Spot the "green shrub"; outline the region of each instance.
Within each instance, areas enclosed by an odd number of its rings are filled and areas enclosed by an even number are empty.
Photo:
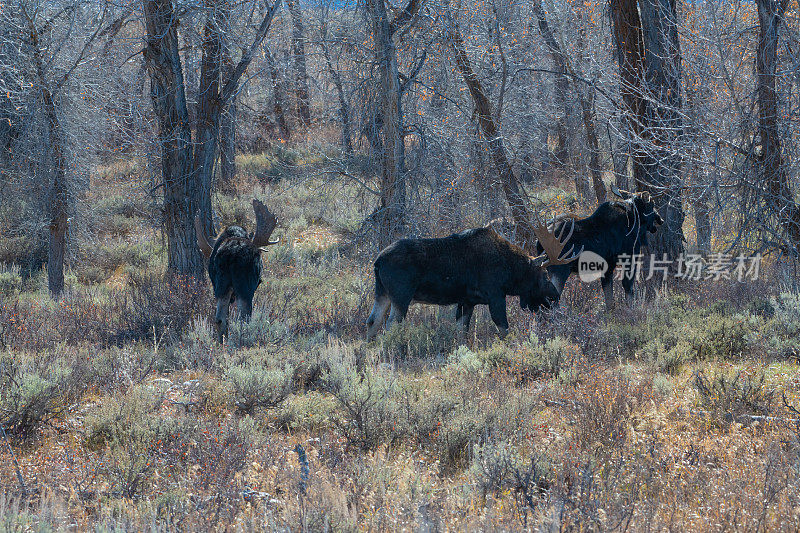
[[[399,437],[397,424],[399,407],[397,400],[398,391],[395,379],[388,369],[368,368],[361,373],[354,353],[350,347],[333,345],[324,352],[324,365],[327,369],[323,374],[322,382],[324,390],[332,394],[338,403],[338,413],[331,420],[351,445],[357,446],[363,450],[373,450],[384,443],[392,441]]]
[[[247,348],[257,346],[278,346],[290,342],[292,335],[284,321],[273,321],[266,312],[261,309],[255,309],[249,321],[246,322],[234,319],[230,321],[226,343],[233,348]]]
[[[771,318],[766,322],[762,330],[766,340],[766,348],[770,354],[779,359],[793,358],[800,359],[800,294],[784,292],[769,301],[773,312]]]
[[[486,363],[485,359],[465,345],[461,345],[448,356],[447,370],[453,371],[458,373],[475,374],[481,373],[486,367]]]
[[[22,281],[21,270],[18,265],[4,265],[0,264],[0,297],[8,299],[13,299],[18,295],[22,288]]]
[[[334,398],[316,391],[311,391],[305,394],[296,394],[289,397],[275,412],[275,422],[279,428],[292,432],[302,430],[313,432],[328,427],[339,402]]]
[[[179,467],[173,461],[175,454],[167,452],[187,438],[187,428],[182,428],[176,419],[163,416],[159,411],[165,396],[150,386],[143,385],[132,388],[123,398],[107,398],[100,410],[88,416],[86,420],[86,446],[101,453],[101,470],[112,480],[112,490],[126,497],[134,497],[146,489],[155,470],[169,471]]]
[[[21,438],[30,437],[40,425],[61,415],[73,402],[89,383],[89,373],[83,358],[74,353],[63,354],[58,348],[49,352],[39,353],[34,356],[21,353],[7,352],[0,354],[0,421],[9,434]]]
[[[729,316],[711,315],[708,319],[700,322],[694,326],[687,341],[692,346],[695,360],[712,360],[717,359],[722,360],[739,358],[744,354],[747,347],[747,336],[748,332],[741,317],[737,316]]]
[[[549,377],[559,377],[567,370],[580,355],[580,349],[563,337],[557,336],[542,342],[535,334],[531,334],[528,340],[521,345],[522,355],[519,372],[523,380],[533,379],[541,375]]]
[[[250,414],[257,408],[276,408],[292,391],[294,371],[289,365],[283,368],[272,368],[256,360],[249,360],[242,363],[231,364],[224,369],[224,380],[230,384],[233,394],[233,403],[239,411]]]
[[[458,344],[463,335],[461,326],[455,322],[446,318],[439,317],[434,322],[426,321],[418,325],[414,325],[409,321],[393,325],[385,335],[383,341],[383,353],[388,360],[415,360],[430,361],[443,360]]]
[[[655,338],[647,342],[638,353],[638,357],[644,362],[654,366],[657,371],[673,375],[677,374],[684,364],[693,360],[695,352],[692,346],[688,341],[682,340],[673,346],[668,348],[661,339]]]

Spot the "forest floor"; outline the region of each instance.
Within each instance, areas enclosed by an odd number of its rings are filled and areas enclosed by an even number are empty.
[[[56,303],[47,296],[45,275],[0,268],[0,416],[9,438],[0,441],[0,531],[79,530],[494,530],[797,530],[800,518],[800,301],[781,265],[765,258],[760,280],[744,283],[729,280],[674,283],[628,308],[619,297],[616,311],[605,312],[599,287],[570,279],[559,310],[535,319],[509,298],[510,335],[500,339],[485,310],[476,310],[472,333],[465,340],[451,318],[452,310],[414,305],[406,322],[367,344],[364,323],[372,303],[374,246],[360,224],[369,213],[354,184],[311,177],[301,180],[272,156],[242,156],[238,161],[243,181],[236,192],[214,198],[222,222],[252,225],[249,201],[255,192],[278,214],[281,242],[264,255],[264,282],[257,292],[252,321],[233,325],[225,345],[217,345],[210,320],[213,305],[208,284],[164,283],[164,245],[152,221],[155,209],[127,163],[106,167],[94,177],[86,226],[72,236],[78,251],[71,256],[65,297]],[[464,216],[465,227],[486,222]]]

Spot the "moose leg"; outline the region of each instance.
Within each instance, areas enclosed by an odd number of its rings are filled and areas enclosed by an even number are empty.
[[[217,327],[218,339],[219,343],[223,342],[223,338],[227,333],[229,309],[233,291],[231,288],[226,294],[216,299],[216,310],[215,319]]]
[[[463,305],[459,304],[459,308],[462,309],[462,314],[459,318],[460,323],[461,323],[465,333],[469,331],[469,329],[474,309],[474,305]]]
[[[490,314],[493,321],[499,329],[501,337],[505,337],[508,330],[508,325],[505,296],[499,296],[490,300],[489,305]]]
[[[367,341],[373,339],[385,321],[386,317],[391,305],[391,301],[387,295],[376,297],[373,308],[367,320]]]
[[[245,322],[249,322],[252,312],[252,301],[253,299],[251,295],[249,298],[243,298],[241,297],[237,298],[237,305],[239,313],[239,319]]]
[[[627,275],[623,278],[622,283],[625,294],[626,303],[630,306],[632,306],[634,302],[634,296],[633,287],[636,275],[636,271],[634,268],[629,277]]]
[[[614,279],[613,269],[609,269],[603,276],[601,279],[601,284],[604,296],[605,302],[606,310],[609,311],[613,310],[614,306],[613,291],[613,277]]]
[[[401,302],[393,301],[391,305],[391,309],[387,323],[387,328],[391,327],[394,323],[398,323],[402,322],[405,318],[407,313],[410,302]]]

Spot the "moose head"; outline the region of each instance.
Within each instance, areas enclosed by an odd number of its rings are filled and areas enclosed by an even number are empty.
[[[655,233],[664,222],[663,219],[656,209],[654,199],[650,192],[646,191],[635,193],[619,189],[616,185],[612,185],[611,189],[613,193],[622,199],[632,204],[637,215],[641,230],[644,236],[646,232]]]
[[[277,224],[277,219],[260,200],[253,199],[252,203],[256,219],[256,231],[249,234],[242,227],[233,225],[223,229],[213,242],[206,236],[199,215],[195,217],[195,226],[198,245],[202,253],[208,260],[208,271],[216,301],[216,310],[215,319],[217,326],[218,339],[221,343],[227,332],[229,308],[232,303],[237,302],[240,320],[248,321],[252,312],[252,303],[255,291],[260,283],[262,266],[260,253],[267,246],[278,243],[279,239],[269,240]]]

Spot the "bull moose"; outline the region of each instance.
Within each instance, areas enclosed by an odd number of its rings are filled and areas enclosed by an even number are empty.
[[[238,307],[240,320],[248,321],[251,315],[254,294],[261,281],[262,266],[260,253],[264,247],[278,243],[279,239],[269,240],[277,224],[277,219],[259,200],[253,199],[252,203],[256,219],[256,229],[254,233],[249,234],[242,227],[234,225],[228,226],[221,231],[215,240],[209,240],[205,234],[199,216],[195,216],[195,226],[198,245],[202,253],[208,260],[208,271],[216,301],[216,311],[215,318],[219,342],[223,342],[223,338],[227,333],[229,308],[235,301]]]
[[[563,232],[555,236],[539,223],[533,230],[545,246],[545,253],[537,257],[533,257],[497,233],[489,226],[471,229],[442,238],[400,239],[381,251],[374,263],[375,281],[375,302],[367,323],[367,340],[374,338],[389,314],[387,326],[403,320],[411,303],[415,302],[439,305],[457,305],[456,318],[468,332],[475,304],[488,304],[492,320],[504,335],[508,328],[506,309],[506,295],[520,296],[520,306],[533,312],[549,307],[558,300],[558,292],[549,279],[545,266],[567,264],[577,257],[572,248],[564,252],[564,246],[571,234],[563,238]]]
[[[656,209],[652,198],[649,192],[632,193],[612,186],[612,191],[623,200],[603,202],[589,218],[577,219],[573,216],[564,216],[557,218],[553,223],[553,228],[558,231],[569,225],[574,231],[568,243],[599,255],[604,259],[608,268],[600,280],[607,309],[613,309],[613,282],[614,272],[620,257],[624,255],[633,256],[640,253],[641,247],[647,245],[648,233],[655,233],[664,221]],[[570,274],[578,271],[578,262],[570,264],[554,264],[548,267],[550,278],[560,295]],[[626,296],[626,300],[630,303],[633,298],[633,287],[636,276],[637,263],[630,260],[622,283]],[[536,251],[545,249],[538,243]]]

